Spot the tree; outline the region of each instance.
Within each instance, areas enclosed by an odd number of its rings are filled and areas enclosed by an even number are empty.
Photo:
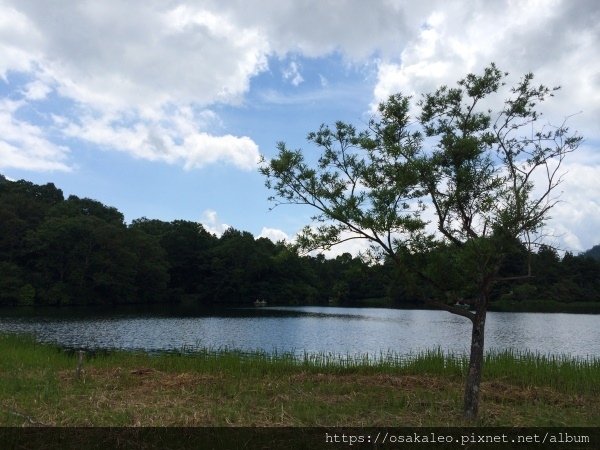
[[[120,227],[125,227],[123,214],[113,207],[107,206],[98,201],[87,198],[80,198],[72,194],[68,199],[63,202],[58,203],[49,213],[52,217],[95,217],[107,223]]]
[[[142,218],[133,221],[130,227],[130,231],[140,231],[149,236],[155,237],[165,253],[166,263],[168,267],[169,285],[172,299],[177,299],[183,295],[205,295],[208,290],[206,279],[209,264],[208,257],[208,251],[217,243],[217,238],[206,231],[199,223],[181,220],[176,220],[170,223],[157,220],[150,220],[146,218]]]
[[[423,96],[416,104],[415,121],[410,116],[411,98],[398,93],[379,105],[379,115],[370,121],[368,129],[358,132],[353,126],[338,121],[333,128],[323,125],[306,138],[321,151],[314,165],[308,162],[301,150],[290,150],[281,141],[276,157],[262,164],[260,171],[266,178],[266,186],[275,192],[271,199],[276,204],[307,205],[315,209],[314,226],[306,226],[296,242],[304,250],[324,248],[352,239],[363,239],[371,243],[366,257],[391,259],[403,271],[409,271],[428,287],[423,302],[470,319],[472,323],[471,346],[464,400],[464,416],[469,419],[477,417],[483,360],[485,319],[493,286],[500,281],[531,276],[531,272],[503,278],[499,271],[506,255],[514,254],[516,244],[525,243],[529,251],[556,201],[554,191],[561,181],[561,165],[566,155],[577,148],[581,140],[563,124],[555,128],[542,127],[533,132],[541,114],[535,108],[557,90],[533,85],[533,74],[527,74],[508,92],[508,97],[494,113],[489,107],[504,88],[506,75],[492,63],[481,75],[469,74],[453,88],[445,86]],[[458,301],[471,305],[469,310],[456,305]]]
[[[125,247],[131,251],[135,256],[134,264],[135,270],[135,277],[133,283],[136,293],[132,300],[143,303],[156,303],[162,301],[166,298],[168,293],[169,273],[169,269],[166,252],[161,246],[158,237],[145,233],[141,230],[134,228],[129,228],[124,237],[124,241]]]
[[[595,246],[588,250],[584,252],[585,257],[586,256],[597,260],[600,261],[600,245],[595,245]]]
[[[50,209],[63,201],[63,192],[50,183],[45,185],[36,185],[30,182],[22,180],[13,182],[0,175],[0,259],[11,262],[22,262],[25,249],[27,233],[39,226]]]
[[[96,216],[76,215],[71,217],[64,216],[50,217],[44,222],[30,235],[29,258],[40,279],[41,291],[40,296],[43,303],[59,305],[78,304],[116,304],[134,298],[135,290],[134,282],[136,273],[139,269],[134,249],[126,241],[126,228],[103,220]]]

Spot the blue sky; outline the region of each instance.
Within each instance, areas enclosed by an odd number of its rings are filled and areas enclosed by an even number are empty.
[[[6,0],[0,3],[0,173],[14,180],[23,178],[37,183],[52,182],[69,194],[94,198],[123,212],[128,222],[139,217],[192,220],[219,234],[227,225],[271,238],[291,237],[309,222],[310,210],[283,206],[269,212],[268,192],[257,170],[258,156],[273,157],[277,140],[309,151],[304,136],[322,124],[342,120],[362,127],[373,113],[373,106],[393,92],[417,93],[430,90],[442,83],[453,83],[469,71],[479,71],[493,60],[514,79],[531,70],[544,84],[564,86],[545,112],[549,122],[559,123],[570,114],[569,124],[586,137],[583,146],[567,162],[563,194],[546,229],[549,242],[576,252],[600,243],[600,57],[598,53],[600,9],[596,1],[433,1],[411,2],[391,0],[364,2],[356,0],[287,2],[267,1],[113,1],[47,2]],[[338,251],[356,251],[360,247],[343,247]]]

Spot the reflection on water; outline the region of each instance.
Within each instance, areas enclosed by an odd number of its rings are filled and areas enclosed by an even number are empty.
[[[358,355],[368,354],[375,355],[392,351],[398,354],[409,354],[428,349],[438,348],[456,353],[467,353],[470,340],[470,323],[467,319],[441,311],[327,307],[282,307],[193,310],[162,306],[153,310],[119,309],[115,310],[77,309],[65,313],[64,309],[45,310],[42,317],[39,311],[0,310],[0,331],[34,334],[38,340],[73,348],[108,349],[114,348],[156,351],[200,347],[252,350],[343,354]],[[563,354],[581,357],[592,355],[600,358],[600,315],[533,313],[498,313],[490,312],[486,324],[486,348],[527,350],[544,354]]]

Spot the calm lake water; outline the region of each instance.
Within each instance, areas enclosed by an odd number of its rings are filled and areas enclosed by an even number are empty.
[[[150,351],[173,351],[197,347],[274,351],[362,355],[366,354],[377,355],[391,351],[401,355],[414,353],[422,350],[439,348],[456,353],[468,353],[471,327],[467,319],[441,311],[329,307],[267,307],[187,312],[178,310],[160,311],[113,310],[109,312],[96,310],[76,310],[67,314],[62,310],[51,312],[26,314],[9,310],[0,310],[0,332],[26,333],[35,335],[39,341],[56,343],[64,347],[96,349],[134,349]],[[527,350],[544,354],[569,355],[583,358],[590,356],[600,357],[600,315],[545,313],[502,313],[490,312],[487,319],[486,336],[486,348]]]

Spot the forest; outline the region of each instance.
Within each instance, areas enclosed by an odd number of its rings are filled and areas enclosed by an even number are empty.
[[[389,261],[370,263],[346,253],[331,259],[318,255],[302,255],[290,244],[254,237],[251,233],[231,228],[218,237],[206,231],[200,223],[181,220],[169,222],[143,217],[127,224],[122,213],[95,200],[72,195],[65,199],[62,191],[53,184],[37,185],[26,180],[11,181],[0,174],[0,306],[157,304],[166,302],[199,305],[251,305],[257,298],[278,305],[309,304],[329,304],[370,306],[419,307],[421,299],[432,295],[431,287],[408,271],[401,272]],[[492,309],[511,311],[562,311],[600,312],[600,245],[578,255],[567,252],[562,255],[551,247],[542,245],[531,256],[519,245],[515,245],[515,251],[504,261],[503,274],[521,273],[526,264],[531,267],[531,277],[522,281],[499,283],[494,287]],[[448,283],[460,289],[460,274],[454,271],[451,262],[441,253],[435,254],[406,255],[406,260],[429,260],[431,269],[447,273]]]

